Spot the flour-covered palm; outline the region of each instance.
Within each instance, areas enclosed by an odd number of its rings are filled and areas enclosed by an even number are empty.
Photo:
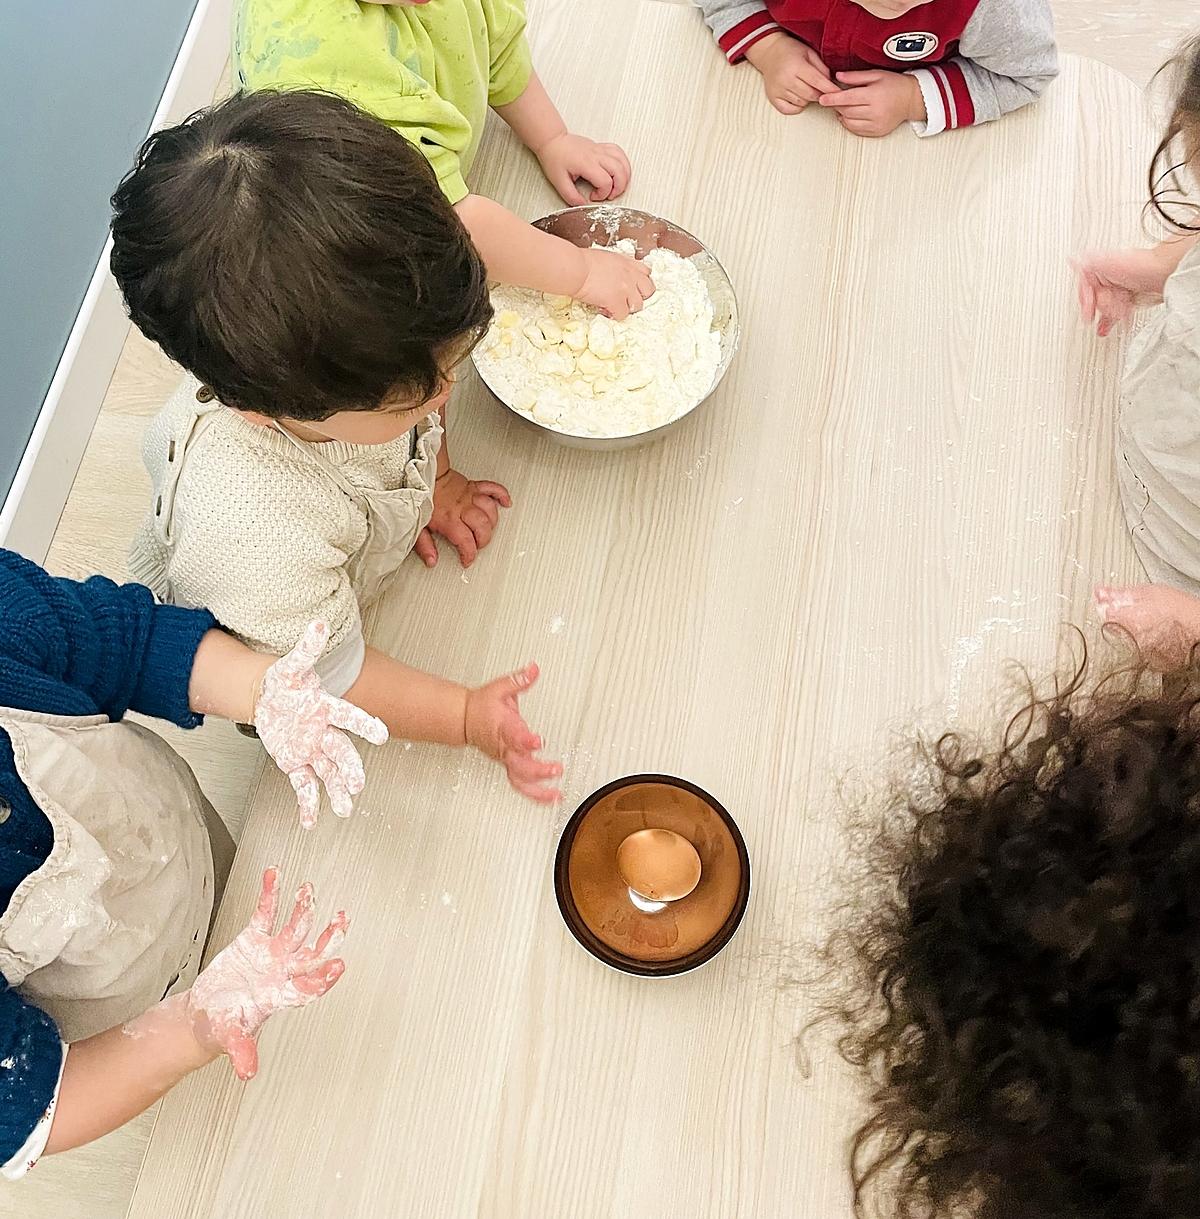
[[[1100,586],[1095,591],[1095,600],[1103,622],[1119,627],[1131,636],[1146,663],[1161,671],[1169,671],[1186,663],[1200,640],[1200,600],[1178,589],[1163,585],[1148,584],[1125,587]]]
[[[295,647],[267,670],[255,705],[254,724],[264,747],[289,779],[297,794],[302,827],[309,828],[315,823],[320,800],[320,784],[324,784],[334,813],[345,818],[352,812],[353,797],[363,790],[365,778],[361,757],[342,729],[353,732],[374,744],[384,744],[389,734],[382,721],[344,700],[326,692],[313,668],[328,642],[329,627],[321,621],[310,623]]]
[[[350,923],[345,913],[339,910],[312,947],[305,946],[313,921],[314,891],[308,882],[299,889],[289,921],[278,934],[272,934],[276,918],[278,870],[270,867],[264,873],[259,901],[251,922],[199,975],[187,995],[188,1010],[198,1042],[227,1053],[240,1080],[254,1077],[259,1066],[255,1036],[266,1019],[283,1008],[305,1006],[326,993],[344,973],[344,961],[334,956]]]

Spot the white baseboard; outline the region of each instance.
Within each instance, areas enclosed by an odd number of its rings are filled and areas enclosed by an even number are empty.
[[[130,328],[118,290],[108,270],[111,240],[105,243],[12,485],[0,511],[0,544],[43,563]],[[229,56],[232,0],[199,0],[149,130],[174,123],[210,102]]]

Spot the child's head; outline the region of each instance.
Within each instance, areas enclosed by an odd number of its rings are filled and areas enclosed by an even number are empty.
[[[913,1219],[1177,1219],[1200,1214],[1200,669],[1197,665],[1160,695],[1134,675],[1110,677],[1088,694],[1079,692],[1080,676],[1052,698],[1030,700],[1009,722],[999,748],[979,751],[953,735],[925,751],[929,783],[906,778],[884,814],[867,822],[868,866],[860,921],[834,941],[833,955],[849,980],[837,1006],[843,1053],[868,1076],[868,1119],[857,1134],[852,1159],[858,1214],[874,1196],[884,1202],[878,1214]]]
[[[1187,195],[1195,195],[1195,183],[1180,183],[1180,173],[1186,171],[1194,180],[1200,163],[1200,37],[1190,41],[1161,71],[1166,75],[1172,90],[1171,115],[1166,132],[1155,153],[1150,170],[1150,195],[1152,205],[1159,216],[1174,228],[1195,231],[1200,227],[1195,222],[1189,223],[1180,217],[1196,211],[1196,205],[1183,202]]]
[[[410,428],[421,408],[441,394],[451,367],[465,356],[492,316],[483,264],[424,158],[391,129],[335,96],[314,92],[260,92],[233,97],[149,138],[114,196],[112,269],[137,327],[232,407],[296,421],[334,421],[340,439],[377,442]]]

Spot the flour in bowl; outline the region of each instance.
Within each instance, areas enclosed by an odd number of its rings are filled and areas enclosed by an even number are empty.
[[[710,390],[721,358],[720,335],[713,327],[713,303],[697,265],[666,249],[654,249],[644,258],[657,290],[642,309],[623,322],[615,322],[579,302],[522,288],[499,286],[491,294],[496,317],[474,356],[481,373],[502,399],[535,421],[565,434],[614,438],[641,433],[669,423],[694,407]],[[634,243],[625,239],[612,248],[632,258]]]

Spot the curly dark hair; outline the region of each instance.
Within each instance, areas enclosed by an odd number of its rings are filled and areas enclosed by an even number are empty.
[[[872,1210],[905,1219],[1192,1219],[1200,1214],[1200,661],[1163,683],[1132,666],[1085,684],[1086,650],[1072,677],[1041,697],[1030,684],[998,747],[978,748],[956,733],[919,748],[925,770],[895,788],[884,809],[857,815],[866,888],[826,952],[842,977],[833,1007],[841,1053],[868,1078],[868,1116],[853,1138],[851,1161],[856,1215]]]
[[[1169,227],[1182,232],[1200,232],[1200,224],[1185,222],[1180,213],[1196,214],[1197,204],[1188,201],[1189,190],[1180,182],[1180,173],[1186,170],[1195,176],[1200,148],[1200,35],[1185,43],[1176,56],[1161,68],[1156,76],[1166,76],[1174,93],[1168,127],[1153,156],[1149,172],[1150,206]]]
[[[448,365],[464,357],[486,328],[492,313],[483,262],[425,158],[394,130],[341,98],[315,91],[267,92],[236,95],[148,138],[113,196],[111,268],[135,325],[232,407],[301,420],[320,420],[340,411],[373,410],[400,396],[419,404],[435,394]]]

